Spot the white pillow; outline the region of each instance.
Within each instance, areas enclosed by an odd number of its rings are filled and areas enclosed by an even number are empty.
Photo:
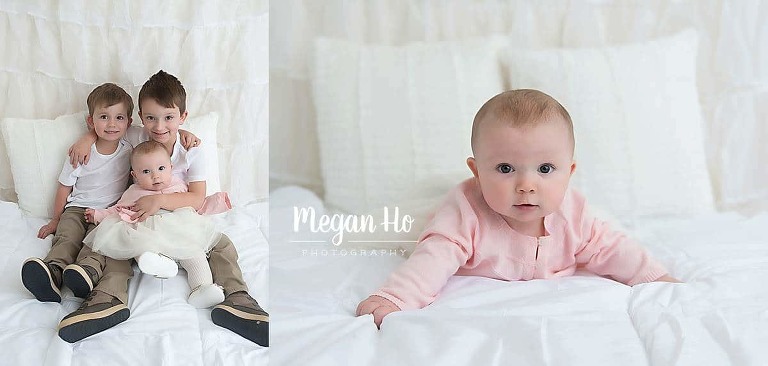
[[[68,148],[88,131],[85,122],[87,112],[81,112],[74,114],[57,117],[56,120],[8,118],[3,119],[0,126],[9,158],[11,171],[19,205],[22,211],[31,216],[51,218],[57,182]],[[205,149],[208,171],[207,192],[215,192],[219,190],[218,163],[216,132],[218,116],[215,112],[200,117],[188,118],[183,127],[197,135],[204,142],[200,148]]]
[[[206,187],[206,194],[209,195],[221,190],[220,185],[218,152],[217,133],[217,127],[219,119],[219,114],[215,112],[211,112],[201,116],[189,117],[181,127],[182,128],[196,135],[202,142],[201,148],[205,154],[207,172]]]
[[[82,112],[58,117],[54,120],[9,118],[2,119],[1,127],[6,149],[9,157],[11,171],[19,205],[22,211],[31,216],[48,218],[52,216],[53,203],[59,174],[69,147],[87,132],[86,118],[87,113]]]
[[[313,96],[317,114],[318,132],[326,203],[347,212],[361,214],[416,199],[444,195],[450,188],[471,175],[464,161],[471,155],[470,143],[471,125],[475,113],[486,100],[503,89],[503,79],[498,61],[498,51],[506,44],[503,38],[459,42],[415,43],[400,47],[364,45],[339,40],[319,39],[316,43],[313,76]]]
[[[538,50],[510,48],[503,55],[511,88],[537,88],[556,98],[571,114],[575,127],[577,168],[571,183],[593,203],[611,212],[624,222],[629,223],[644,216],[681,215],[710,212],[714,210],[712,189],[706,163],[703,135],[703,122],[696,87],[697,34],[693,31],[686,31],[670,37],[647,42],[613,47],[574,49],[548,49]]]

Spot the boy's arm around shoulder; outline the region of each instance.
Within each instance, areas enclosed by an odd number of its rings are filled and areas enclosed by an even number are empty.
[[[98,137],[93,129],[89,128],[88,132],[79,139],[69,148],[68,153],[72,167],[75,168],[79,165],[87,164],[90,158],[91,147],[98,139]]]
[[[189,150],[200,145],[203,142],[198,137],[191,132],[184,129],[179,129],[178,132],[180,137],[180,141],[182,145],[185,150]]]
[[[58,185],[54,200],[53,216],[49,223],[40,228],[38,234],[38,238],[43,239],[49,235],[55,233],[59,223],[62,214],[65,208],[69,194],[72,192],[73,187],[64,185],[59,182]]]

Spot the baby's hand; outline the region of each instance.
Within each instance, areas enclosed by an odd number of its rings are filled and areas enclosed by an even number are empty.
[[[94,213],[95,215],[95,210],[91,208],[86,208],[84,214],[85,220],[90,223],[96,223],[95,220]]]
[[[384,316],[396,311],[402,310],[391,301],[380,296],[374,295],[370,296],[359,304],[356,311],[356,315],[359,316],[367,314],[372,314],[374,317],[374,322],[379,329]]]
[[[663,282],[678,283],[682,283],[682,282],[673,277],[672,277],[668,275],[665,275],[655,280],[654,282]]]

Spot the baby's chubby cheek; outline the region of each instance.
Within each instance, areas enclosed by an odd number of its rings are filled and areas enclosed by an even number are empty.
[[[494,196],[488,197],[486,195],[485,200],[486,204],[495,212],[502,215],[507,216],[511,214],[513,204],[510,200],[499,197],[492,197]]]

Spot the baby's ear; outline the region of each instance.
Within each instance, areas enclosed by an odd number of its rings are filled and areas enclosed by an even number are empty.
[[[469,168],[472,172],[475,178],[478,178],[478,175],[476,163],[475,159],[472,157],[468,157],[466,162]]]
[[[135,178],[136,180],[136,175],[134,170],[131,170],[130,173],[134,180]]]
[[[574,171],[575,173],[576,167],[576,162],[577,161],[573,160],[570,168],[570,175],[573,175]]]
[[[93,118],[91,115],[88,115],[86,119],[86,121],[87,125],[90,130],[94,129]]]
[[[188,111],[186,111],[182,114],[181,114],[180,118],[181,120],[180,125],[184,123],[185,122],[188,115]]]

